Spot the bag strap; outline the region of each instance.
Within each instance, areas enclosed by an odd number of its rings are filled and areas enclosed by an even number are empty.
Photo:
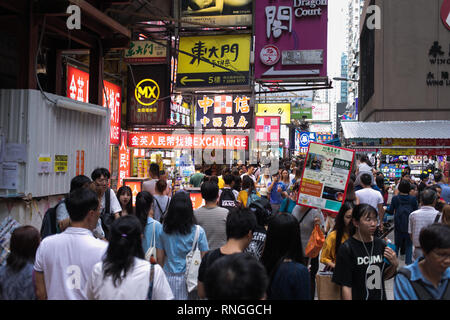
[[[192,252],[197,248],[197,244],[199,235],[199,225],[196,225],[196,231],[195,235],[194,240],[191,251]]]
[[[304,214],[299,223],[300,225],[306,216],[311,210],[311,208],[309,208]]]
[[[399,273],[403,275],[408,279],[416,294],[419,300],[435,300],[434,298],[425,287],[421,280],[413,281],[411,279],[411,271],[405,268],[402,268],[398,270],[398,274]]]
[[[152,300],[153,283],[154,279],[154,265],[152,264],[150,264],[150,270],[149,285],[149,289],[147,294],[147,298],[148,300]]]
[[[105,193],[105,215],[111,214],[110,213],[110,188],[107,188],[107,189]]]
[[[435,218],[434,223],[438,223],[439,220],[441,216],[440,214],[437,214]]]

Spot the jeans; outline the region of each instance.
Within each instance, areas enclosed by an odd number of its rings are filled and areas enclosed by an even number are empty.
[[[395,230],[394,235],[396,248],[395,252],[398,257],[401,247],[405,248],[405,264],[408,265],[412,263],[412,259],[413,245],[409,234]]]

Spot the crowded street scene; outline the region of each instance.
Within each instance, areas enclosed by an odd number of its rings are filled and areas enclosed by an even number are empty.
[[[0,300],[144,300],[173,301],[170,309],[160,309],[171,318],[196,317],[229,318],[235,315],[276,315],[280,309],[275,301],[363,301],[450,300],[450,0],[17,0],[1,0],[0,13]]]

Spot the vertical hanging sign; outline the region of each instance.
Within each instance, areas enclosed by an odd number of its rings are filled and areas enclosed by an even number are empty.
[[[119,189],[122,185],[123,179],[127,178],[129,177],[130,167],[130,154],[129,150],[127,146],[127,132],[123,131],[122,130],[121,137],[121,143],[119,151],[119,174],[118,187]]]

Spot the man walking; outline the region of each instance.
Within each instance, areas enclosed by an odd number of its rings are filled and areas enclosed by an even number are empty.
[[[149,174],[151,178],[151,180],[145,181],[142,186],[143,191],[147,191],[148,192],[152,195],[154,196],[156,193],[155,189],[156,185],[156,183],[160,178],[160,169],[159,165],[155,163],[151,163],[149,169]]]
[[[436,184],[440,186],[442,191],[441,192],[441,196],[447,204],[450,204],[450,187],[449,185],[444,183],[442,173],[438,171],[439,172],[435,172],[434,177]]]
[[[383,207],[384,201],[383,197],[379,191],[374,190],[371,186],[372,180],[372,176],[367,173],[363,173],[360,177],[361,185],[364,188],[355,192],[356,196],[360,199],[360,204],[368,204],[375,208],[378,211],[380,229],[384,228],[383,227],[384,209]]]
[[[69,227],[62,233],[46,237],[41,243],[37,251],[34,267],[35,271],[36,291],[37,298],[41,300],[87,300],[87,283],[96,263],[100,262],[107,248],[107,242],[94,238],[92,231],[96,226],[100,215],[100,209],[98,197],[93,191],[87,188],[79,188],[70,194],[65,201],[71,223]]]
[[[421,245],[419,239],[420,231],[425,227],[430,225],[434,223],[439,212],[434,208],[438,199],[437,195],[435,191],[431,189],[426,189],[421,193],[422,199],[422,207],[418,210],[412,212],[409,217],[408,234],[409,232],[414,248],[413,255],[413,259],[415,260],[422,256],[422,252]]]
[[[216,249],[222,246],[226,243],[226,220],[229,210],[218,206],[217,201],[219,192],[219,188],[216,183],[207,181],[201,185],[201,192],[202,196],[205,201],[205,205],[199,209],[195,210],[194,215],[199,225],[205,230],[209,249],[212,250]]]

